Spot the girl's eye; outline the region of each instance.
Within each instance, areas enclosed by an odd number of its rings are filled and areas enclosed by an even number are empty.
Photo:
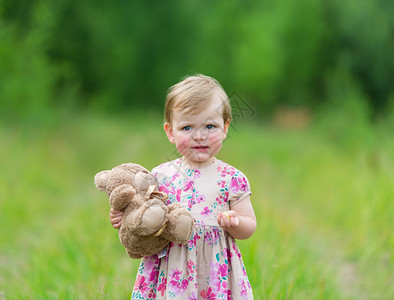
[[[191,126],[187,126],[183,127],[183,130],[187,131],[191,130]]]
[[[211,129],[215,128],[215,125],[209,124],[211,125],[207,125],[207,129]]]

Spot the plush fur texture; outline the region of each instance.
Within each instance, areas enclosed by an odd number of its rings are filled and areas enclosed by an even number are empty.
[[[189,211],[178,204],[171,204],[167,205],[164,203],[167,197],[165,193],[159,192],[155,179],[151,173],[143,167],[137,164],[127,163],[115,167],[111,170],[108,170],[97,173],[95,177],[95,184],[98,189],[106,192],[109,198],[111,207],[116,210],[125,211],[122,220],[122,224],[119,230],[119,237],[127,252],[131,258],[139,258],[159,253],[170,241],[177,243],[186,243],[189,239],[191,234],[194,221]]]

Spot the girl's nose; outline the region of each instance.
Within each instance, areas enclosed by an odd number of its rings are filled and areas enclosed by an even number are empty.
[[[203,129],[205,128],[200,128],[196,130],[193,134],[193,139],[196,140],[204,140],[206,138],[207,134],[206,130]]]

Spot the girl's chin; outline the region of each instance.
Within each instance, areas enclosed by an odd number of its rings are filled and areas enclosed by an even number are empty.
[[[209,155],[198,155],[190,157],[191,156],[184,156],[184,158],[183,158],[185,162],[192,166],[202,166],[211,164],[214,160],[214,157],[213,157]]]

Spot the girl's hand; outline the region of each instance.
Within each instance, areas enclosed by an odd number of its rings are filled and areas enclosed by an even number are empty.
[[[123,215],[123,211],[118,211],[111,208],[110,211],[110,221],[112,225],[115,229],[119,229],[121,226],[121,222]]]
[[[228,210],[230,211],[220,212],[218,213],[217,217],[217,221],[219,225],[225,229],[227,229],[231,227],[237,227],[239,224],[239,216],[238,212],[233,210]]]
[[[247,239],[255,232],[256,228],[256,219],[252,205],[251,206],[250,196],[247,196],[241,201],[232,206],[230,210],[222,213],[218,213],[217,220],[218,224],[226,230],[229,235],[236,239]]]

